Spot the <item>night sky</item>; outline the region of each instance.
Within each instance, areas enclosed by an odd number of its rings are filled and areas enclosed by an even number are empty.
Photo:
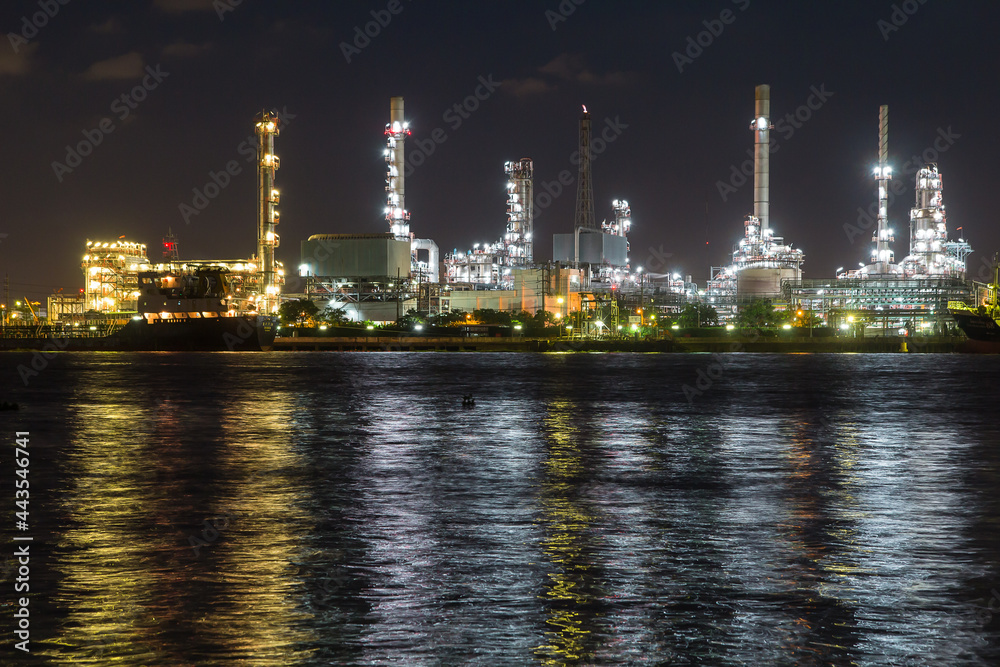
[[[801,118],[772,133],[779,146],[771,161],[771,227],[805,254],[804,276],[817,279],[868,261],[870,230],[850,238],[843,228],[873,204],[879,104],[890,106],[890,159],[904,186],[890,209],[897,261],[907,254],[909,209],[913,203],[912,156],[937,147],[951,237],[959,226],[976,251],[969,259],[972,276],[1000,244],[994,200],[996,183],[1000,3],[936,0],[829,2],[705,1],[697,2],[524,1],[272,2],[261,0],[122,0],[5,2],[0,13],[0,94],[5,122],[0,259],[11,280],[11,298],[82,288],[80,265],[87,238],[146,242],[155,260],[161,237],[172,227],[184,259],[246,258],[255,250],[255,178],[249,156],[255,114],[264,108],[280,110],[288,122],[277,141],[282,243],[277,256],[294,274],[301,240],[314,233],[385,232],[383,130],[391,96],[403,95],[413,134],[406,151],[412,159],[418,142],[435,149],[405,181],[412,231],[448,251],[498,239],[505,226],[505,161],[533,157],[537,194],[568,168],[575,180],[535,218],[535,260],[551,259],[551,234],[571,231],[576,187],[573,163],[581,104],[588,105],[596,134],[613,124],[609,142],[592,163],[597,219],[611,217],[610,200],[624,197],[632,204],[631,264],[689,273],[703,286],[711,266],[728,263],[752,204],[752,179],[723,198],[719,189],[751,149],[754,86],[771,84],[773,123],[797,111]],[[185,220],[180,208],[235,159],[239,171],[203,210]],[[85,133],[100,139],[87,156],[67,161],[67,147],[86,142]],[[366,26],[376,36],[355,39]],[[430,139],[439,127],[446,141]],[[455,112],[469,98],[470,111]]]

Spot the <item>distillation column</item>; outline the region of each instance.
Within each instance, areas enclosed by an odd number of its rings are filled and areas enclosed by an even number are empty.
[[[631,224],[631,213],[629,204],[627,200],[613,200],[612,205],[615,216],[615,220],[611,232],[615,235],[623,237],[627,237]]]
[[[892,176],[892,169],[888,165],[888,105],[881,105],[879,115],[879,162],[873,173],[878,183],[878,216],[877,225],[873,238],[875,245],[872,257],[875,274],[888,274],[893,260],[893,253],[889,246],[894,239],[892,231],[888,225],[887,209],[888,205],[888,182]]]
[[[277,313],[279,298],[279,282],[276,270],[274,250],[279,244],[279,237],[275,232],[275,227],[279,221],[279,214],[275,208],[279,200],[278,190],[275,189],[275,173],[281,164],[274,152],[274,138],[278,135],[280,121],[277,115],[269,112],[262,112],[258,117],[255,128],[258,139],[258,240],[257,257],[260,280],[259,291],[258,312],[268,314]]]
[[[529,158],[523,158],[517,162],[507,161],[504,168],[508,178],[507,189],[508,193],[507,210],[508,221],[504,242],[507,266],[524,267],[532,264],[533,254],[533,161]]]
[[[387,165],[386,186],[387,199],[385,216],[395,239],[410,241],[409,223],[410,215],[405,206],[405,195],[404,178],[405,164],[404,141],[411,133],[404,118],[404,99],[400,96],[390,98],[390,121],[385,128],[385,134],[387,138],[387,146],[384,153]]]

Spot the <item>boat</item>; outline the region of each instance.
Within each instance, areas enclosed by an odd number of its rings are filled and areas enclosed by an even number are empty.
[[[123,327],[114,333],[120,349],[127,350],[251,351],[269,350],[273,343],[277,327],[277,317],[237,308],[231,297],[225,268],[199,268],[187,274],[163,273],[148,271],[138,272],[137,314]]]
[[[124,314],[128,319],[109,318],[79,327],[47,327],[24,328],[19,331],[8,329],[0,342],[0,349],[55,351],[266,351],[271,349],[277,331],[278,317],[258,313],[244,301],[235,300],[231,295],[226,269],[217,267],[202,267],[185,273],[173,271],[143,271],[138,273],[137,311]]]
[[[977,308],[973,308],[962,302],[949,302],[948,306],[949,312],[956,321],[959,327],[966,335],[968,340],[959,350],[977,353],[1000,353],[1000,304],[998,304],[998,293],[1000,293],[1000,264],[995,256],[993,267],[993,280],[987,287],[985,299]]]

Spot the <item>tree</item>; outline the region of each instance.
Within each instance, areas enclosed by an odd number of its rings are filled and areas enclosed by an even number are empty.
[[[308,299],[298,299],[284,302],[279,307],[279,316],[283,324],[298,324],[303,321],[314,317],[318,313],[319,308],[315,303]]]
[[[543,328],[547,326],[555,324],[557,320],[554,314],[543,309],[539,309],[532,318],[535,324],[539,328]]]
[[[435,326],[458,326],[464,324],[468,321],[467,314],[463,311],[459,309],[444,313],[439,313],[428,320]]]
[[[685,306],[679,315],[678,320],[679,326],[686,328],[715,325],[718,325],[718,313],[715,308],[706,304],[698,303],[692,303]]]
[[[511,323],[511,313],[504,311],[498,311],[494,309],[475,309],[473,313],[474,318],[483,324],[487,324],[509,326]]]
[[[773,305],[769,299],[756,299],[740,309],[737,319],[741,328],[749,328],[758,329],[771,326],[777,323],[780,319],[775,312]]]
[[[405,315],[396,320],[396,328],[404,330],[411,330],[417,325],[424,325],[425,319],[419,312],[414,309],[409,309]]]
[[[350,317],[346,314],[342,308],[336,308],[328,306],[321,311],[318,319],[329,325],[336,326],[346,324],[350,322]]]
[[[823,326],[823,321],[814,311],[799,309],[793,311],[789,311],[791,319],[789,322],[795,327],[814,328]]]

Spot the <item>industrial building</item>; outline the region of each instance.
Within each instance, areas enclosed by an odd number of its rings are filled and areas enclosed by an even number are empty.
[[[769,217],[769,170],[771,118],[769,85],[758,85],[755,90],[755,115],[749,127],[754,133],[754,178],[753,213],[744,220],[744,237],[734,249],[730,265],[712,268],[705,295],[708,302],[716,308],[722,318],[727,319],[735,315],[739,305],[760,298],[775,298],[781,296],[782,282],[801,280],[804,252],[785,243],[781,237],[774,236]]]
[[[471,250],[461,252],[457,249],[445,255],[444,262],[446,282],[456,289],[469,288],[473,286],[490,286],[497,289],[510,289],[513,285],[513,269],[533,266],[533,162],[529,157],[516,161],[509,161],[504,164],[504,171],[507,177],[507,221],[506,230],[502,238],[493,243],[475,244]]]
[[[887,213],[887,184],[891,176],[887,144],[888,107],[880,108],[878,165],[875,170],[879,211],[871,263],[828,280],[803,280],[804,252],[775,235],[769,215],[771,125],[770,86],[760,85],[755,88],[754,118],[749,125],[754,134],[753,213],[744,219],[742,236],[728,265],[713,267],[706,289],[698,293],[695,283],[677,273],[651,273],[630,265],[628,238],[633,213],[627,200],[613,200],[611,222],[597,223],[590,155],[590,115],[585,106],[579,121],[579,170],[572,233],[553,234],[553,261],[540,265],[533,255],[533,162],[529,157],[503,163],[507,184],[505,232],[494,242],[476,244],[467,251],[452,250],[440,261],[434,240],[416,238],[405,202],[405,140],[411,133],[401,97],[392,97],[386,133],[386,234],[315,234],[301,244],[300,274],[306,277],[306,296],[345,310],[352,319],[391,322],[411,309],[432,314],[454,310],[546,310],[563,316],[576,310],[605,313],[623,307],[641,313],[648,297],[663,311],[675,312],[698,297],[716,308],[724,321],[735,317],[741,305],[764,297],[780,307],[806,308],[837,327],[849,316],[875,330],[894,332],[900,328],[943,330],[948,300],[968,300],[972,289],[965,282],[965,259],[972,249],[963,239],[948,241],[941,176],[936,164],[923,167],[917,175],[917,201],[911,213],[909,253],[901,263],[894,264],[891,244],[894,240]]]
[[[877,224],[872,237],[873,246],[869,264],[860,263],[859,269],[837,271],[837,279],[788,281],[784,287],[784,296],[791,307],[807,309],[816,313],[829,325],[846,329],[856,326],[871,335],[906,333],[944,333],[954,331],[955,325],[947,310],[949,301],[966,302],[973,297],[974,285],[966,280],[966,259],[973,249],[965,239],[948,240],[947,219],[942,195],[943,179],[936,164],[928,164],[918,170],[915,176],[915,203],[910,212],[909,254],[896,265],[891,245],[895,240],[888,213],[889,182],[892,178],[888,147],[888,105],[879,108],[878,163],[873,172],[877,186]]]
[[[257,254],[252,259],[220,260],[179,260],[176,240],[171,233],[163,239],[164,252],[161,261],[155,263],[148,258],[146,245],[121,239],[111,241],[87,241],[81,267],[85,277],[83,312],[105,317],[136,313],[140,296],[139,273],[155,272],[168,280],[206,270],[224,273],[229,287],[230,307],[237,312],[277,313],[284,272],[282,264],[275,259],[274,251],[280,244],[275,228],[279,221],[279,214],[275,207],[279,201],[279,193],[275,186],[275,173],[281,163],[274,150],[274,139],[279,133],[279,119],[275,113],[263,112],[255,120],[255,131],[258,137]],[[63,313],[69,306],[74,313],[76,308],[57,299],[55,304]]]

